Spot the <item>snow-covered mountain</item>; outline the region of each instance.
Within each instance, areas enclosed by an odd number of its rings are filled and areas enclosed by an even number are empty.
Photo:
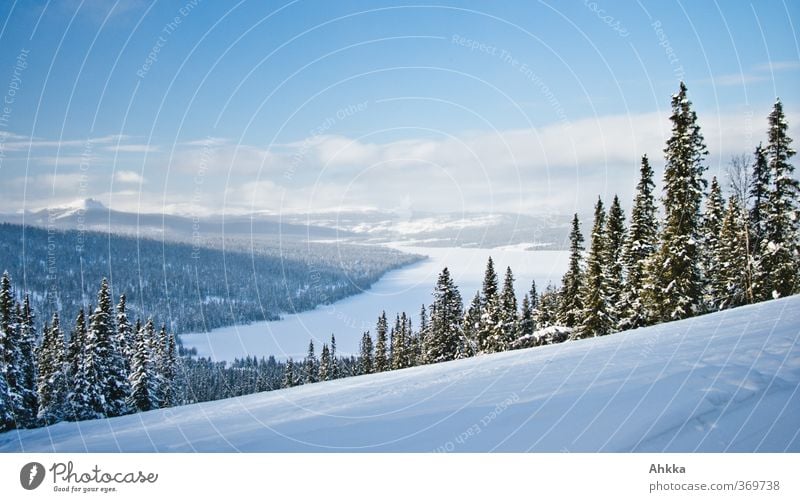
[[[201,451],[554,451],[649,451],[707,452],[800,451],[800,296],[783,299],[604,337],[309,385],[237,398],[90,422],[62,423],[44,429],[13,431],[0,435],[0,451],[76,452]]]

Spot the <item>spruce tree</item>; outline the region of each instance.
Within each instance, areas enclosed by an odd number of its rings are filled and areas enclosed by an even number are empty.
[[[700,230],[700,212],[703,195],[706,185],[703,175],[706,168],[703,164],[707,151],[696,115],[688,98],[686,85],[681,81],[679,93],[672,97],[672,133],[664,150],[666,163],[664,178],[664,189],[663,204],[665,219],[660,246],[649,268],[652,284],[648,289],[646,298],[649,308],[659,322],[688,318],[703,311],[703,286],[699,245],[701,237]]]
[[[69,370],[69,390],[67,398],[69,418],[73,420],[84,420],[98,418],[102,416],[97,413],[98,402],[102,408],[101,397],[94,391],[97,380],[96,375],[90,374],[88,370],[89,366],[90,353],[88,343],[88,330],[86,324],[84,309],[80,309],[76,321],[75,327],[71,335],[68,348]]]
[[[501,319],[504,337],[504,350],[508,349],[519,335],[519,322],[518,305],[514,287],[514,280],[513,273],[510,267],[507,267],[502,291],[500,299]]]
[[[9,390],[5,374],[6,372],[5,363],[0,359],[0,432],[2,432],[13,429],[15,425],[14,420],[14,416],[9,393]]]
[[[489,257],[485,271],[481,293],[482,304],[480,325],[478,333],[477,348],[480,353],[490,353],[502,351],[508,349],[503,322],[499,291],[498,280],[494,267],[493,260]]]
[[[798,272],[800,265],[800,186],[794,176],[794,167],[789,161],[796,153],[791,147],[792,140],[788,135],[788,126],[781,101],[777,100],[769,117],[768,143],[766,149],[769,172],[772,183],[772,188],[767,197],[764,217],[764,232],[758,254],[755,285],[757,299],[761,300],[784,297],[792,294],[798,290]]]
[[[620,318],[617,326],[619,330],[635,329],[647,325],[651,317],[645,309],[644,297],[647,284],[647,263],[652,258],[657,246],[657,225],[654,191],[653,171],[646,155],[641,159],[640,178],[638,182],[631,212],[630,226],[623,250],[622,260],[624,265],[625,282],[619,306],[617,308]]]
[[[712,276],[711,293],[714,301],[713,308],[719,310],[744,305],[747,301],[748,291],[747,276],[742,272],[746,269],[748,262],[747,237],[748,227],[743,218],[743,213],[739,202],[734,195],[730,199],[722,221],[719,238],[716,244],[714,261],[716,268]]]
[[[65,341],[61,330],[59,316],[56,312],[52,318],[52,326],[45,325],[43,332],[43,339],[37,355],[38,376],[37,391],[39,398],[37,417],[40,422],[45,425],[50,425],[64,420],[67,415],[67,377]]]
[[[532,310],[529,295],[526,293],[523,298],[521,308],[519,326],[519,337],[524,336],[531,335],[534,331],[533,308]]]
[[[116,342],[117,346],[124,358],[126,374],[130,372],[130,365],[134,349],[134,334],[129,320],[127,316],[126,297],[123,293],[119,299],[117,307],[117,315],[116,319],[117,333]]]
[[[174,336],[167,332],[166,326],[162,325],[158,336],[159,354],[159,358],[156,362],[159,376],[158,381],[158,399],[160,408],[164,408],[174,406],[178,404],[176,388],[176,384],[178,368],[177,363],[176,344]]]
[[[466,311],[462,325],[463,327],[464,339],[473,347],[478,347],[478,339],[481,326],[481,319],[483,304],[483,300],[479,291],[476,293]]]
[[[19,323],[19,328],[16,332],[18,337],[17,344],[19,348],[19,358],[16,363],[19,370],[20,379],[18,383],[18,391],[22,399],[22,408],[17,414],[17,420],[18,426],[27,427],[35,427],[37,423],[38,397],[36,390],[37,385],[36,362],[35,352],[37,340],[35,324],[35,317],[31,307],[29,295],[25,294],[21,309],[18,315]]]
[[[582,297],[581,293],[583,286],[582,253],[584,249],[582,245],[584,240],[580,230],[580,225],[577,213],[573,217],[570,235],[569,260],[568,269],[562,280],[562,286],[559,297],[557,314],[555,322],[565,327],[575,327],[581,318],[583,310]]]
[[[460,294],[450,275],[448,268],[444,268],[440,274],[433,294],[434,300],[431,309],[431,316],[428,339],[425,344],[425,358],[428,363],[433,363],[452,360],[456,358],[463,335],[463,306]]]
[[[615,195],[608,212],[604,234],[603,272],[606,290],[606,307],[611,325],[610,331],[617,331],[621,319],[623,315],[620,309],[622,305],[622,298],[624,290],[624,269],[623,250],[626,239],[625,216],[620,204],[619,198]]]
[[[753,254],[757,253],[764,236],[766,216],[768,212],[768,200],[771,189],[771,179],[766,150],[759,144],[754,153],[754,159],[749,191],[748,195],[751,203],[749,213],[749,222],[751,246]]]
[[[90,318],[86,341],[86,373],[91,385],[89,396],[91,405],[98,416],[119,416],[128,413],[127,399],[130,393],[130,389],[127,372],[125,370],[125,359],[116,343],[118,338],[114,323],[114,314],[108,281],[103,278],[97,295],[98,304]]]
[[[388,348],[388,342],[387,338],[388,324],[385,311],[379,316],[376,328],[376,336],[377,336],[375,348],[374,370],[376,373],[386,371],[390,369],[390,361],[387,354]]]
[[[131,371],[129,379],[131,391],[128,400],[129,407],[138,411],[149,411],[158,407],[158,386],[156,364],[153,358],[152,343],[148,338],[153,335],[154,330],[152,320],[148,320],[146,326],[142,327],[138,321],[134,336],[133,357],[131,363]]]
[[[283,376],[281,382],[281,388],[289,388],[293,387],[297,385],[297,381],[295,377],[294,368],[294,363],[292,358],[289,358],[285,364]]]
[[[606,215],[602,201],[598,198],[595,208],[591,242],[589,255],[587,259],[585,278],[581,292],[583,309],[578,327],[572,337],[578,339],[606,335],[613,329],[613,323],[609,310],[609,302],[607,285],[604,273],[604,259],[606,255],[605,226]]]
[[[719,273],[721,263],[717,261],[718,256],[719,240],[722,223],[725,212],[725,202],[722,195],[721,189],[716,177],[712,177],[701,225],[703,270],[706,302],[706,309],[710,310],[718,303],[718,299],[714,297],[715,293],[713,284],[719,280],[714,276]]]
[[[329,348],[327,344],[323,344],[320,359],[318,370],[318,375],[316,381],[327,381],[332,379],[331,366],[331,357]]]
[[[359,370],[360,374],[369,374],[373,373],[374,367],[374,353],[372,339],[368,330],[363,333],[360,346],[360,357],[359,362],[360,366]]]
[[[315,354],[315,350],[313,340],[310,340],[307,355],[304,361],[303,369],[304,377],[304,383],[313,383],[317,381],[318,371],[318,362]]]
[[[23,388],[24,384],[24,377],[22,369],[22,350],[20,346],[20,337],[19,306],[15,298],[11,280],[8,272],[4,272],[0,284],[0,348],[2,352],[0,361],[3,365],[4,377],[7,389],[7,408],[11,410],[13,420],[5,428],[25,427],[24,420],[26,413]]]
[[[411,335],[408,328],[408,321],[405,311],[396,319],[395,332],[393,345],[391,365],[392,369],[401,369],[411,366],[410,361],[409,339]]]
[[[337,379],[341,377],[341,372],[338,361],[337,356],[335,335],[332,333],[331,335],[330,352],[331,379]]]

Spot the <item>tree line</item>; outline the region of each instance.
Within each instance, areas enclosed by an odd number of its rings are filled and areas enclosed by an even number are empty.
[[[43,326],[39,335],[29,293],[19,301],[7,271],[0,281],[0,413],[0,431],[49,425],[66,420],[74,421],[117,416],[180,404],[184,401],[179,369],[179,359],[176,339],[163,325],[158,331],[152,319],[130,323],[124,294],[114,309],[108,281],[104,279],[97,294],[97,306],[79,310],[68,337],[57,312]]]

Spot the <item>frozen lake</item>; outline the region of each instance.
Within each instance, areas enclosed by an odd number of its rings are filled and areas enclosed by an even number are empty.
[[[298,359],[305,357],[309,340],[313,338],[318,355],[322,344],[330,339],[331,333],[335,333],[339,354],[356,353],[362,333],[369,329],[373,336],[375,323],[380,311],[385,310],[391,321],[395,314],[404,311],[411,314],[415,329],[418,324],[420,306],[430,304],[437,276],[444,267],[448,267],[467,306],[481,285],[487,258],[492,255],[501,284],[507,265],[512,268],[516,280],[515,287],[519,300],[530,289],[531,279],[536,281],[540,293],[548,283],[559,284],[567,265],[568,251],[527,251],[518,246],[490,249],[452,248],[432,248],[393,246],[399,250],[429,256],[427,260],[387,273],[366,292],[314,310],[286,316],[281,320],[220,328],[207,333],[185,334],[181,336],[185,346],[196,348],[199,356],[210,357],[215,360],[230,360],[248,355],[261,356],[275,355],[279,359],[293,358]]]

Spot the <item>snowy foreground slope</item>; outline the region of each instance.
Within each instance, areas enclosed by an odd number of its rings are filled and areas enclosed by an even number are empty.
[[[38,430],[14,431],[0,435],[0,451],[114,452],[163,451],[671,451],[800,451],[800,296],[601,338],[335,381],[226,400],[92,422],[64,423]]]

